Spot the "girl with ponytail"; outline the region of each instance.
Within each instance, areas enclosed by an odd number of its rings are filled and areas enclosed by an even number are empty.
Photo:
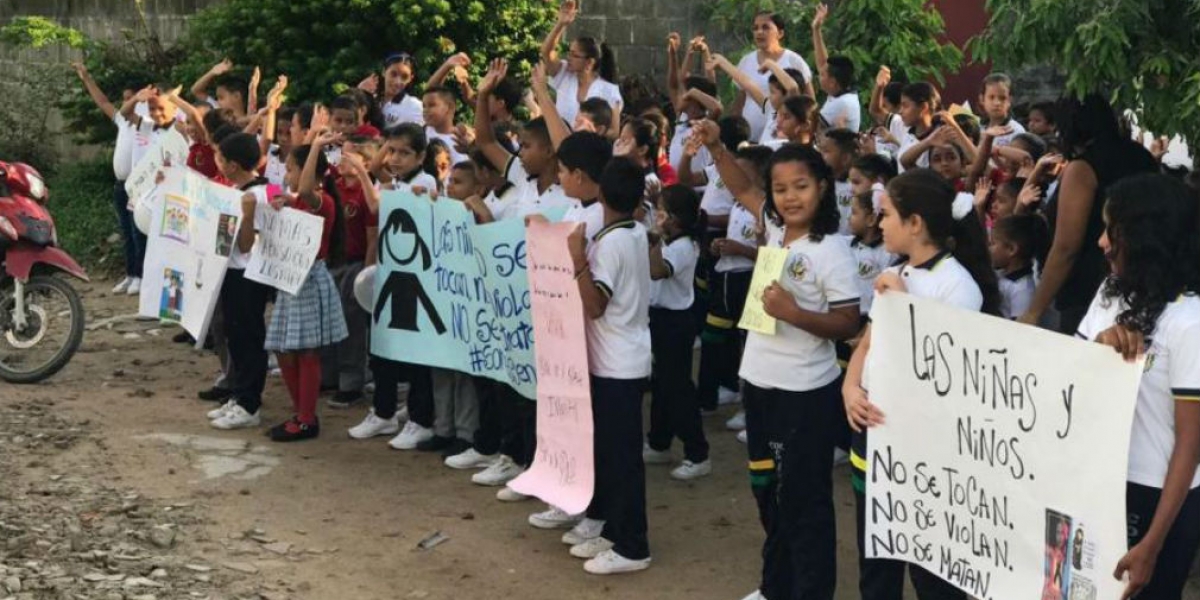
[[[991,268],[985,235],[978,218],[974,217],[972,197],[965,194],[956,195],[953,186],[936,172],[929,169],[914,169],[890,180],[880,202],[880,227],[887,252],[908,257],[904,262],[885,270],[876,281],[876,292],[899,290],[968,310],[998,314],[999,298],[996,276]],[[905,562],[866,558],[863,552],[867,428],[884,423],[884,415],[870,402],[864,370],[871,347],[871,328],[868,324],[848,366],[842,391],[848,421],[853,431],[851,456],[853,485],[857,501],[857,519],[860,555],[860,590],[864,598],[893,598],[902,596]],[[966,598],[965,594],[919,566],[907,567],[919,597]]]
[[[609,128],[609,137],[614,138],[619,134],[623,101],[617,83],[617,73],[615,56],[608,44],[591,37],[579,37],[570,44],[567,58],[560,61],[557,50],[562,35],[578,14],[578,7],[575,0],[565,0],[560,7],[557,23],[542,44],[541,56],[550,80],[550,85],[557,93],[556,105],[560,117],[569,124],[574,122],[581,103],[591,98],[602,98],[612,107],[612,121]]]

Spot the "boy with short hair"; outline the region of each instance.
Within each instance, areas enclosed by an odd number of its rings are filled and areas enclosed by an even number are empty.
[[[193,96],[200,102],[205,102],[215,108],[232,110],[239,120],[247,115],[246,95],[248,83],[240,77],[230,73],[234,66],[228,58],[214,66],[194,83],[191,89]],[[215,79],[217,83],[215,100],[209,93],[208,89]]]
[[[1001,127],[1008,130],[1006,134],[995,136],[993,142],[994,147],[1001,147],[1010,144],[1015,136],[1025,132],[1025,128],[1016,120],[1011,117],[1012,87],[1012,79],[1004,73],[993,73],[984,78],[979,99],[980,107],[984,112],[985,125],[982,129],[988,129],[994,127]]]
[[[644,570],[650,566],[647,532],[645,468],[642,456],[642,397],[646,380],[651,371],[649,320],[650,278],[647,230],[632,217],[644,194],[644,173],[630,158],[614,158],[604,170],[600,183],[605,226],[587,243],[581,226],[569,237],[569,248],[576,266],[578,285],[587,319],[587,339],[593,408],[596,473],[595,492],[586,518],[563,538],[575,534],[571,555],[589,559],[583,567],[588,573],[604,575]]]
[[[456,147],[455,130],[455,119],[457,100],[453,91],[448,88],[440,86],[431,86],[426,89],[422,97],[424,119],[426,127],[426,136],[431,143],[434,139],[441,139],[450,150],[451,166],[469,158],[460,153]]]

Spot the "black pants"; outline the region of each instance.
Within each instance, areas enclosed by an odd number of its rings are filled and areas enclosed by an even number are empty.
[[[624,558],[636,560],[649,557],[647,530],[645,468],[642,456],[642,399],[645,383],[642,379],[611,379],[592,376],[591,381],[592,404],[594,429],[595,492],[587,513],[587,517],[605,521],[602,536],[613,543],[615,552]]]
[[[410,384],[407,403],[409,420],[425,428],[432,428],[434,423],[434,408],[432,379],[429,367],[389,360],[375,355],[370,355],[370,364],[375,385],[373,404],[376,416],[383,419],[390,419],[396,414],[398,403],[398,386],[401,382]]]
[[[856,518],[859,552],[859,589],[862,600],[902,600],[904,595],[904,577],[906,568],[919,600],[968,600],[967,594],[923,567],[898,560],[865,558],[865,494],[856,491]]]
[[[836,585],[836,527],[832,491],[832,460],[841,381],[839,380],[805,393],[759,388],[746,381],[743,391],[750,459],[752,489],[758,504],[760,519],[767,535],[763,548],[763,567],[760,591],[768,600],[833,599]]]
[[[147,243],[147,236],[137,229],[132,213],[128,208],[129,198],[126,190],[124,181],[117,181],[114,186],[113,201],[123,242],[123,254],[125,263],[126,275],[132,278],[141,278],[143,274],[143,268]]]
[[[654,364],[651,384],[652,400],[650,414],[650,428],[647,440],[650,447],[661,452],[669,449],[673,438],[677,437],[683,442],[686,459],[695,463],[706,461],[709,456],[709,446],[703,430],[702,419],[692,378],[694,326],[693,315],[687,310],[672,310],[660,308],[650,308],[650,329]]]
[[[526,399],[509,385],[477,377],[477,395],[479,402],[479,427],[474,436],[474,449],[482,455],[501,453],[512,458],[514,462],[523,467],[531,465],[536,447],[536,402]]]
[[[1148,585],[1136,596],[1137,600],[1180,600],[1200,541],[1200,488],[1190,491],[1166,538],[1160,551],[1152,578]],[[1127,512],[1129,543],[1131,548],[1143,539],[1151,524],[1162,493],[1162,489],[1127,483]]]
[[[261,406],[267,371],[268,354],[264,348],[266,336],[265,310],[272,293],[271,288],[245,278],[243,269],[229,269],[226,274],[219,298],[224,317],[224,328],[228,346],[229,359],[232,364],[230,371],[235,377],[231,390],[239,405],[251,414],[257,413]]]
[[[743,336],[737,325],[744,307],[752,273],[751,271],[719,272],[714,271],[709,277],[709,308],[701,338],[702,344],[698,388],[698,400],[700,407],[706,410],[713,410],[717,408],[719,387],[737,390],[739,385],[738,373],[742,357]]]

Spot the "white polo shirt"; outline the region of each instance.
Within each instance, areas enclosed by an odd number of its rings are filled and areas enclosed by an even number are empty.
[[[849,243],[857,265],[856,271],[860,293],[860,312],[864,315],[869,314],[873,302],[875,281],[881,273],[892,265],[897,260],[895,256],[886,250],[882,240],[878,240],[875,244],[867,244],[858,238],[848,237]]]
[[[907,128],[904,136],[898,139],[902,141],[895,157],[898,174],[907,170],[902,163],[901,159],[908,149],[915,145],[933,133],[936,128],[932,128],[924,136],[918,137],[911,128]],[[930,151],[926,151],[916,159],[914,168],[928,168],[930,163],[929,158]]]
[[[861,106],[859,95],[855,92],[849,92],[836,96],[829,96],[820,112],[825,121],[832,127],[839,127],[838,120],[844,118],[846,122],[843,127],[855,132],[859,131],[861,124]]]
[[[730,241],[754,248],[759,247],[757,225],[757,220],[751,212],[739,203],[733,207],[730,215],[725,237]],[[748,271],[754,268],[755,260],[739,255],[721,255],[714,266],[715,271],[722,273],[744,271]]]
[[[896,139],[898,143],[893,143],[884,139],[882,136],[875,136],[876,146],[878,152],[892,158],[897,161],[899,157],[898,151],[901,143],[905,141],[908,135],[908,128],[904,125],[903,120],[897,113],[889,113],[886,118],[885,126],[891,136]]]
[[[1016,319],[1027,311],[1031,303],[1036,287],[1036,283],[1033,268],[1029,267],[1009,274],[1005,274],[1001,272],[996,272],[1000,294],[1000,315],[1006,319]]]
[[[272,210],[268,196],[268,185],[260,184],[241,191],[244,193],[253,193],[257,201],[253,225],[256,232],[260,230],[264,223],[265,211]],[[235,239],[226,269],[244,270],[248,265],[250,258],[250,253],[240,252]],[[240,209],[240,198],[239,200],[239,211]]]
[[[426,126],[426,137],[431,142],[436,139],[441,141],[448,147],[451,160],[451,166],[469,160],[469,156],[461,153],[457,150],[455,145],[456,141],[453,133],[439,133],[431,127]]]
[[[1146,361],[1139,387],[1131,436],[1127,480],[1132,483],[1162,489],[1175,443],[1175,410],[1177,401],[1200,402],[1200,297],[1186,293],[1167,306],[1157,320],[1152,338],[1147,341]],[[1094,341],[1099,334],[1113,325],[1125,306],[1119,298],[1105,299],[1102,288],[1097,294],[1079,327],[1077,336]],[[1190,489],[1200,488],[1200,470],[1191,477]]]
[[[801,392],[809,391],[830,384],[840,375],[834,341],[817,336],[782,321],[777,322],[776,334],[771,336],[749,331],[739,376],[759,388]],[[826,235],[817,243],[808,235],[787,244],[788,257],[778,281],[793,297],[799,307],[805,310],[825,313],[840,307],[858,307],[859,297],[853,256],[845,239],[835,235]],[[768,246],[783,247],[781,229],[769,233]],[[759,298],[748,297],[746,302],[762,302]]]
[[[769,81],[771,73],[759,73],[760,64],[758,60],[757,51],[750,51],[738,63],[737,68],[754,80],[765,95],[769,96]],[[804,59],[800,55],[789,49],[785,49],[783,54],[777,62],[784,69],[793,68],[801,72],[805,80],[797,82],[803,92],[807,83],[812,81],[812,70]],[[760,139],[763,131],[768,122],[763,111],[763,107],[749,101],[744,104],[742,115],[747,120],[751,127],[751,134],[750,139]]]
[[[699,245],[690,237],[680,237],[663,246],[662,255],[669,272],[668,278],[652,281],[650,306],[672,310],[687,310],[691,308],[694,298],[694,277],[699,255]]]
[[[589,372],[594,376],[616,379],[643,379],[651,374],[651,347],[649,327],[650,276],[649,268],[648,243],[645,228],[634,220],[628,220],[608,225],[593,238],[587,249],[588,260],[594,283],[609,299],[605,312],[600,318],[586,320]]]
[[[483,201],[485,205],[491,213],[494,220],[501,220],[511,205],[515,203],[521,191],[518,186],[506,180],[501,187],[495,190],[490,191]]]
[[[1005,125],[1011,128],[1010,132],[1004,135],[994,138],[993,143],[993,147],[1000,147],[1009,145],[1016,136],[1026,132],[1025,128],[1017,120],[1010,117]],[[984,124],[984,128],[988,127]]]
[[[518,156],[511,157],[505,170],[505,178],[518,188],[515,202],[510,202],[505,208],[503,215],[493,214],[496,220],[508,218],[523,218],[528,215],[558,208],[564,208],[569,209],[577,205],[578,201],[567,196],[559,184],[553,184],[543,192],[539,191],[537,178],[528,174]]]
[[[437,190],[437,181],[432,175],[418,168],[406,178],[398,178],[393,181],[393,190],[412,192],[414,188],[423,188],[425,196]]]
[[[690,122],[684,115],[676,124],[675,131],[668,150],[668,157],[670,164],[677,172],[681,171],[681,164],[684,154],[684,147],[693,130]],[[701,146],[691,161],[692,171],[696,173],[702,173],[713,162],[710,153],[706,147]]]
[[[399,102],[390,101],[384,104],[381,110],[384,118],[385,129],[389,129],[404,123],[413,123],[424,126],[423,105],[421,99],[410,94],[406,94],[404,98]]]
[[[585,227],[585,240],[589,243],[604,227],[604,213],[603,206],[597,199],[585,204],[578,201],[564,213],[561,220],[567,222],[583,223]]]
[[[117,127],[118,132],[113,155],[113,167],[115,178],[122,183],[130,176],[132,169],[132,146],[135,133],[134,127],[117,111],[113,117],[113,122]]]
[[[720,177],[716,167],[711,165],[704,168],[704,172],[707,179],[705,190],[701,198],[700,209],[709,215],[718,216],[730,215],[736,200]]]
[[[778,111],[767,98],[762,105],[762,109],[764,116],[764,126],[761,134],[758,139],[760,145],[769,146],[776,144],[786,143],[788,139],[778,134]],[[779,146],[773,146],[777,149]]]
[[[838,210],[840,215],[839,230],[839,234],[844,235],[851,235],[849,223],[853,201],[853,195],[852,186],[849,181],[835,181],[834,187]]]
[[[579,113],[580,105],[578,98],[580,82],[577,74],[568,71],[566,60],[560,60],[558,73],[549,81],[550,85],[556,92],[556,108],[560,116],[570,127]],[[601,98],[607,102],[615,114],[620,113],[623,106],[623,100],[619,88],[615,83],[596,77],[589,86],[584,99]]]

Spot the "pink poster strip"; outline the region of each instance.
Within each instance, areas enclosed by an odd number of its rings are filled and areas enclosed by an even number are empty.
[[[536,497],[571,514],[583,513],[591,500],[594,489],[593,451],[593,428],[583,307],[574,276],[574,266],[568,250],[567,239],[575,223],[554,224],[533,222],[527,228],[527,254],[535,348],[537,383],[537,451],[531,469],[508,485],[518,492]]]

